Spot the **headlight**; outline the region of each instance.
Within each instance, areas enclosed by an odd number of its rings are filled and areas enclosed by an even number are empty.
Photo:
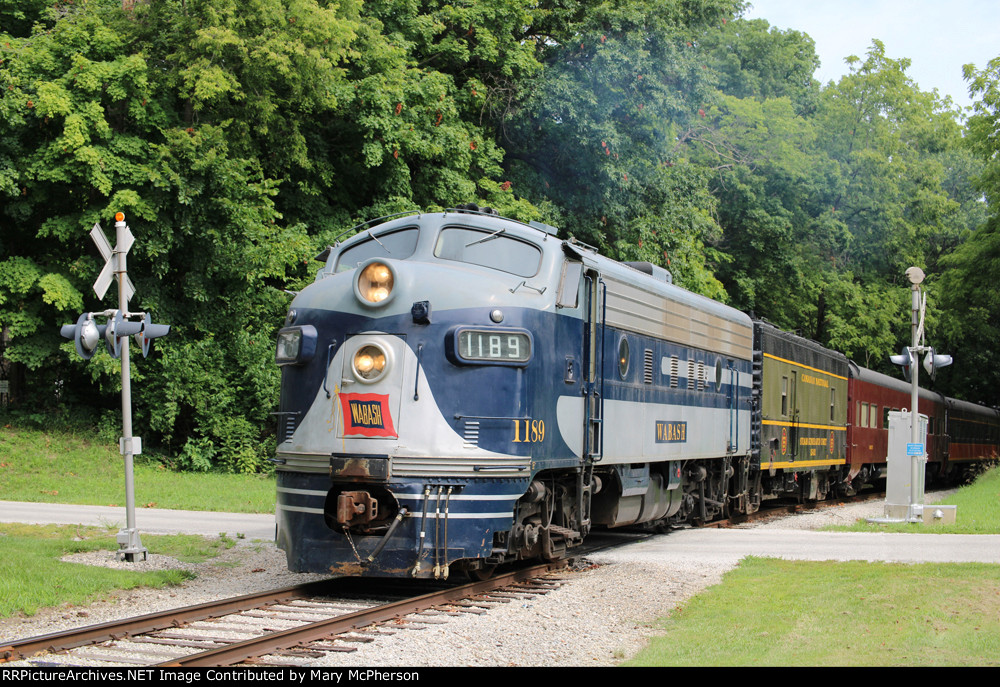
[[[380,262],[372,262],[361,269],[356,282],[358,295],[367,304],[379,304],[387,301],[392,293],[394,283],[394,276],[393,271],[387,264]]]
[[[374,345],[366,345],[361,348],[355,353],[353,361],[353,368],[355,376],[362,382],[372,382],[378,379],[386,369],[387,359],[385,352],[379,347]]]
[[[300,364],[306,362],[312,358],[315,353],[317,337],[316,328],[310,325],[291,327],[280,330],[278,336],[275,360],[278,366]]]

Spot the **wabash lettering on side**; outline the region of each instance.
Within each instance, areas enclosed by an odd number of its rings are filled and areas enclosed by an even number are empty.
[[[388,404],[388,395],[340,393],[340,398],[344,423],[344,436],[357,435],[369,437],[396,437]]]

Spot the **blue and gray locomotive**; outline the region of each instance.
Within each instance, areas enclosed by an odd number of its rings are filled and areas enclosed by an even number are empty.
[[[556,559],[581,542],[592,528],[713,519],[733,504],[746,504],[758,474],[750,470],[754,323],[743,313],[673,285],[667,272],[648,263],[618,264],[538,223],[523,224],[472,206],[442,213],[405,215],[361,231],[319,257],[326,262],[314,282],[295,297],[278,337],[277,362],[282,368],[277,465],[277,540],[292,570],[368,576],[446,577],[455,570],[482,577],[500,563],[527,558]]]

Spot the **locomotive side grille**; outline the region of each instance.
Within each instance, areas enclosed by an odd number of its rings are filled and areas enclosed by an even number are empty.
[[[644,354],[644,382],[647,384],[653,384],[653,351],[650,349],[645,349]]]
[[[465,424],[463,437],[465,444],[464,448],[476,448],[478,444],[480,424],[479,421],[466,421]]]
[[[302,417],[302,412],[285,411],[271,414],[277,416],[277,432],[280,442],[290,441]]]
[[[329,474],[330,466],[330,453],[309,453],[280,451],[280,446],[276,456],[279,461],[276,469],[298,472]]]
[[[696,383],[696,362],[693,360],[689,360],[688,363],[687,386],[689,390],[694,388]]]
[[[705,366],[703,362],[698,362],[697,377],[697,389],[700,391],[704,390],[706,386],[706,375]]]
[[[404,456],[394,456],[392,460],[392,477],[476,477],[481,478],[528,477],[530,465],[530,457],[465,457],[456,456],[440,457],[422,456],[418,457]]]
[[[678,388],[679,360],[677,356],[671,356],[670,361],[670,388]]]

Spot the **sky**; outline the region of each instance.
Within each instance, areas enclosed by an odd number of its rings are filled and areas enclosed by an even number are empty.
[[[887,57],[894,59],[909,58],[913,62],[906,73],[925,92],[936,88],[942,96],[949,95],[957,105],[967,106],[972,103],[962,73],[963,64],[973,63],[981,70],[993,58],[1000,56],[1000,0],[748,0],[753,5],[744,16],[748,19],[766,19],[772,27],[802,31],[815,41],[817,54],[822,63],[815,75],[822,85],[849,72],[843,58],[853,54],[863,59],[874,38],[884,42]]]

